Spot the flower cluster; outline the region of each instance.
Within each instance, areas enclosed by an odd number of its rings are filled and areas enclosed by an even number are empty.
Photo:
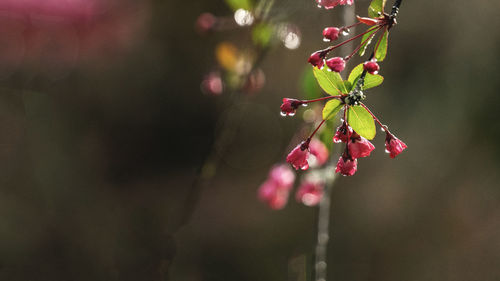
[[[388,38],[389,31],[396,23],[396,17],[401,0],[397,0],[390,14],[384,13],[384,5],[385,1],[373,0],[369,8],[369,17],[357,17],[358,22],[350,26],[325,28],[322,33],[324,42],[331,42],[336,40],[341,36],[349,36],[351,28],[360,25],[369,26],[366,30],[340,43],[315,52],[310,55],[308,61],[313,67],[313,74],[322,90],[329,95],[311,100],[304,100],[289,98],[284,98],[280,108],[282,116],[294,116],[300,106],[321,101],[326,101],[322,111],[322,120],[310,135],[291,150],[285,160],[296,170],[308,170],[312,163],[327,166],[324,170],[328,169],[327,161],[329,152],[325,145],[344,144],[344,149],[335,165],[335,172],[345,176],[352,176],[358,171],[358,159],[370,156],[375,147],[370,140],[374,140],[377,123],[385,133],[385,150],[393,159],[406,149],[407,145],[393,134],[370,110],[363,102],[366,98],[365,91],[381,84],[384,78],[378,74],[380,70],[380,64],[387,56]],[[306,178],[299,187],[295,198],[306,205],[317,205],[323,193],[324,182],[317,180],[311,181],[306,173]],[[372,41],[376,42],[369,58],[362,63],[352,68],[346,80],[342,78],[341,73],[345,70],[350,59],[359,52],[360,57],[364,55]],[[358,45],[354,49],[352,53],[345,57],[335,56],[328,58],[328,55],[342,45],[352,42],[361,37]],[[316,0],[319,6],[329,9],[338,5],[353,4],[348,0]],[[331,130],[333,135],[327,143],[322,136],[322,142],[317,140],[316,134],[325,123],[326,130]],[[340,126],[334,130],[330,121],[341,111]],[[269,179],[261,186],[260,191],[269,189]],[[290,189],[288,186],[286,198]]]
[[[260,200],[268,204],[271,209],[280,209],[284,208],[288,200],[289,195],[293,187],[295,180],[295,175],[288,165],[284,164],[278,164],[271,168],[267,179],[260,187],[258,191],[258,196]],[[313,206],[318,205],[324,192],[324,181],[317,175],[312,174],[302,180],[295,194],[296,201],[307,206]]]

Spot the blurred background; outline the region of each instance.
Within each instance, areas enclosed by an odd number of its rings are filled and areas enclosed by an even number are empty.
[[[284,24],[294,34],[268,47],[265,25],[261,36],[253,34],[247,16],[240,16],[241,24],[234,25],[234,10],[222,0],[201,1],[63,0],[0,0],[0,280],[164,280],[187,281],[256,280],[311,280],[318,208],[299,205],[292,197],[284,210],[274,211],[257,199],[257,190],[273,164],[282,161],[303,121],[300,111],[296,118],[281,118],[278,108],[283,97],[304,97],[303,78],[310,53],[327,46],[320,35],[325,26],[342,26],[345,8],[319,9],[313,0],[276,0],[266,12],[268,22]],[[499,2],[483,0],[461,1],[403,1],[396,27],[390,33],[388,58],[380,65],[385,84],[368,92],[367,105],[410,147],[393,161],[383,151],[384,137],[379,132],[371,158],[361,159],[356,176],[338,179],[332,192],[331,235],[328,251],[328,280],[485,280],[500,280],[500,150],[499,93],[500,29]],[[228,54],[255,45],[257,52],[247,54],[259,63],[249,86],[234,77],[223,83],[217,75],[236,64]],[[200,31],[199,16],[206,11],[223,19],[216,32]],[[366,15],[367,1],[357,1],[355,14]],[[223,132],[233,127],[229,137]]]

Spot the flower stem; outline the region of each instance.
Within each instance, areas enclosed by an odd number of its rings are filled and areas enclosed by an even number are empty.
[[[302,104],[306,104],[319,101],[331,99],[335,98],[337,99],[342,98],[342,95],[337,95],[339,96],[328,96],[316,99],[310,100],[301,100]]]
[[[372,117],[379,125],[383,130],[389,133],[390,133],[386,125],[383,125],[379,119],[373,114],[367,106],[362,103],[359,104],[364,108],[364,109],[368,111],[368,112]]]
[[[310,141],[319,129],[324,123],[327,120],[322,120],[320,124],[317,127],[306,141],[306,142],[310,142]]]
[[[371,32],[374,29],[368,29],[368,30],[353,37],[341,43],[334,46],[329,47],[321,51],[322,52],[326,54],[327,53],[341,46],[358,38],[366,34],[367,33]]]
[[[365,43],[373,39],[373,38],[379,30],[380,31],[383,26],[378,26],[375,28],[370,30],[374,30],[374,33],[371,35],[357,46],[353,52],[348,56],[345,59],[346,61],[350,59]]]

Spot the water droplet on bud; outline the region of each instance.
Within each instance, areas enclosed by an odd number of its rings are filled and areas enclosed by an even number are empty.
[[[284,112],[280,112],[280,115],[284,117],[288,115]]]
[[[295,112],[287,114],[290,116],[294,116],[295,114]]]
[[[332,40],[326,39],[328,38],[323,38],[323,41],[326,42],[330,42]]]
[[[348,36],[350,32],[349,29],[346,28],[342,30],[342,35],[344,36]]]
[[[302,105],[303,107],[307,107],[309,105],[307,103],[303,103]]]

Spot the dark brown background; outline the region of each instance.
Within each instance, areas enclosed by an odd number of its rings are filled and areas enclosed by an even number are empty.
[[[303,275],[310,276],[317,210],[291,202],[283,211],[271,211],[256,199],[256,191],[271,165],[280,160],[300,120],[279,118],[278,109],[282,96],[297,97],[301,95],[297,82],[311,52],[326,45],[319,38],[323,26],[340,24],[340,9],[328,12],[316,8],[313,0],[277,1],[274,10],[302,28],[302,46],[293,52],[280,47],[272,50],[261,64],[268,82],[260,94],[244,98],[233,110],[245,112],[241,125],[212,183],[190,198],[190,188],[198,167],[211,149],[216,126],[227,118],[228,93],[218,98],[203,95],[198,87],[203,76],[215,62],[213,51],[216,43],[225,40],[245,42],[247,32],[227,32],[202,38],[193,30],[193,23],[201,12],[232,16],[222,1],[111,1],[95,22],[70,24],[36,17],[28,24],[25,18],[0,14],[0,247],[0,281],[132,280],[218,281],[225,280],[305,280]],[[500,280],[500,222],[499,147],[500,127],[497,116],[500,103],[498,71],[500,34],[499,4],[493,1],[403,1],[398,25],[391,34],[388,58],[381,67],[386,83],[370,92],[367,103],[410,148],[393,161],[384,154],[382,136],[373,141],[377,147],[370,158],[361,160],[356,177],[339,179],[333,191],[332,236],[328,255],[330,280],[438,281]],[[363,15],[368,2],[358,0],[357,13]],[[180,227],[186,214],[190,221]]]

